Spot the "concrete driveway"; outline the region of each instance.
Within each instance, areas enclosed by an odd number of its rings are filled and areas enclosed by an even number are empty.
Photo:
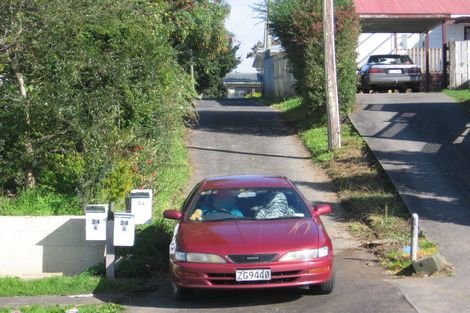
[[[300,188],[307,198],[318,203],[331,203],[334,207],[335,214],[324,219],[325,226],[332,237],[336,256],[337,284],[333,294],[325,296],[317,296],[307,295],[304,291],[296,289],[226,292],[201,292],[192,302],[176,302],[171,299],[168,287],[164,287],[152,294],[127,301],[129,312],[309,312],[383,313],[416,312],[399,289],[384,281],[387,277],[377,266],[368,266],[366,261],[370,256],[357,248],[358,243],[350,238],[340,220],[340,213],[335,194],[328,180],[322,172],[312,164],[308,153],[298,139],[289,133],[281,122],[279,113],[267,107],[243,100],[227,101],[203,101],[197,106],[201,121],[199,128],[193,131],[188,145],[195,171],[193,175],[193,184],[204,177],[235,174],[264,174],[285,175],[291,178]]]
[[[358,95],[359,109],[350,115],[352,121],[388,174],[410,211],[418,213],[421,218],[421,228],[430,239],[437,242],[442,253],[455,267],[455,277],[438,277],[421,280],[409,279],[393,281],[401,289],[420,312],[470,312],[470,263],[468,259],[470,252],[470,166],[470,116],[463,105],[456,103],[450,98],[440,93],[417,93],[412,94],[368,94]]]

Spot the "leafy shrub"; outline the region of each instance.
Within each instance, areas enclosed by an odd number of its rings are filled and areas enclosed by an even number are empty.
[[[65,195],[55,192],[43,187],[37,187],[20,191],[17,197],[0,196],[0,215],[7,216],[38,216],[61,215],[79,215],[83,214],[83,209],[76,196]]]
[[[30,192],[45,197],[44,192],[51,191],[51,198],[63,194],[66,199],[78,197],[81,204],[122,199],[131,188],[140,186],[155,189],[157,201],[170,203],[187,176],[187,155],[182,144],[186,123],[194,118],[192,102],[197,95],[188,68],[189,61],[196,63],[196,85],[199,90],[212,90],[216,93],[226,72],[230,71],[237,63],[231,36],[224,27],[224,20],[228,13],[228,7],[225,3],[206,0],[163,1],[128,1],[50,0],[45,2],[13,3],[9,5],[0,4],[0,28],[15,35],[0,38],[0,172],[0,194],[16,194],[19,201],[6,199],[4,203],[24,203],[20,198],[30,198],[31,194],[24,190],[35,185],[42,189]],[[20,94],[18,75],[24,77],[25,96]]]
[[[325,114],[326,100],[324,66],[324,53],[322,15],[322,1],[282,0],[273,0],[270,12],[270,26],[273,32],[280,40],[292,65],[294,75],[297,81],[296,88],[298,94],[302,97],[305,104],[313,112]],[[335,1],[335,20],[336,52],[339,98],[341,112],[345,115],[350,111],[355,102],[356,86],[356,49],[359,32],[359,19],[355,12],[354,3],[350,0]]]

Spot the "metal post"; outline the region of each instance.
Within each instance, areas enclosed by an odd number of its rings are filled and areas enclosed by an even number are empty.
[[[448,67],[447,52],[448,47],[447,42],[447,31],[448,33],[447,21],[444,21],[442,25],[442,78],[441,83],[442,83],[441,87],[444,89],[448,87],[448,82],[447,71]]]
[[[431,83],[430,64],[430,32],[428,31],[425,36],[425,51],[426,71],[426,80],[425,91],[428,92],[430,91],[431,87]]]
[[[115,280],[115,258],[114,235],[114,215],[113,217],[114,209],[114,203],[110,203],[109,210],[106,233],[107,233],[106,237],[105,254],[106,278],[110,280]]]
[[[413,215],[412,213],[412,229],[411,248],[411,258],[412,262],[413,262],[417,261],[418,245],[419,225],[419,218],[418,214],[414,213]]]

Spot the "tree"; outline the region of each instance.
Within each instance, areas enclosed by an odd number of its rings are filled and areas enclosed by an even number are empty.
[[[233,46],[233,35],[226,30],[224,23],[230,11],[229,7],[224,1],[194,0],[180,0],[171,2],[169,10],[169,18],[168,23],[173,25],[172,38],[172,44],[179,53],[178,58],[180,64],[189,72],[191,64],[195,70],[196,88],[198,92],[208,96],[219,96],[224,94],[223,77],[238,65],[240,60],[235,56],[239,46]]]
[[[177,63],[175,50],[170,44],[170,32],[164,21],[168,6],[165,1],[60,0],[28,1],[11,0],[2,3],[1,24],[6,30],[1,40],[1,69],[2,83],[0,87],[0,166],[2,170],[0,186],[15,189],[32,185],[18,177],[27,177],[30,169],[39,185],[59,192],[80,194],[83,202],[94,200],[112,200],[123,195],[130,187],[145,183],[153,188],[157,185],[156,173],[170,164],[171,146],[180,135],[194,95],[191,80]],[[27,93],[25,98],[17,73],[21,73]],[[33,147],[30,154],[28,142]]]
[[[14,191],[37,186],[51,192],[80,196],[82,203],[93,201],[108,201],[121,199],[134,186],[145,186],[158,191],[167,188],[169,178],[161,176],[176,166],[173,153],[182,146],[185,124],[192,116],[192,102],[197,95],[187,67],[190,61],[194,62],[200,91],[220,94],[222,77],[238,63],[235,53],[238,48],[232,45],[232,37],[224,27],[224,20],[228,13],[228,6],[220,1],[198,0],[121,0],[5,0],[0,3],[0,136],[0,191],[7,189]]]
[[[16,119],[17,128],[10,132],[10,140],[3,140],[4,145],[3,149],[7,149],[13,145],[11,139],[21,142],[14,151],[9,151],[16,158],[22,160],[20,167],[25,173],[23,177],[27,185],[31,187],[35,185],[36,180],[33,172],[34,168],[34,150],[31,135],[31,102],[28,96],[24,73],[28,69],[28,65],[22,57],[31,53],[30,48],[30,41],[26,40],[25,34],[33,28],[37,26],[38,20],[34,18],[35,4],[25,0],[11,0],[0,3],[0,27],[3,31],[2,37],[0,37],[0,72],[2,80],[2,85],[8,86],[9,81],[16,85],[19,94],[15,99],[16,104],[4,109],[5,118],[11,114],[11,117]],[[7,130],[2,122],[2,130]]]
[[[325,101],[326,97],[325,86],[322,20],[322,1],[284,0],[272,0],[271,5],[270,26],[275,36],[279,38],[293,68],[293,73],[297,81],[296,90],[303,98],[304,104],[309,107],[311,112],[321,116],[325,116]],[[359,19],[355,12],[354,3],[350,0],[336,0],[335,5],[335,37],[337,57],[337,66],[339,97],[340,107],[343,115],[347,114],[354,104],[356,89],[356,66],[355,62],[357,41],[359,34]]]

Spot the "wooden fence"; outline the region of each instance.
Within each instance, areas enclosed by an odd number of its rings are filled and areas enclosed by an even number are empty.
[[[421,67],[422,72],[426,72],[426,50],[423,48],[415,48],[411,49],[398,49],[393,52],[399,54],[405,54],[409,55],[413,62]],[[430,73],[442,73],[443,66],[442,57],[442,48],[430,48],[429,55],[429,65]]]
[[[470,41],[456,41],[450,43],[450,77],[449,86],[451,89],[464,88],[470,88],[470,54],[469,56],[470,49]]]

